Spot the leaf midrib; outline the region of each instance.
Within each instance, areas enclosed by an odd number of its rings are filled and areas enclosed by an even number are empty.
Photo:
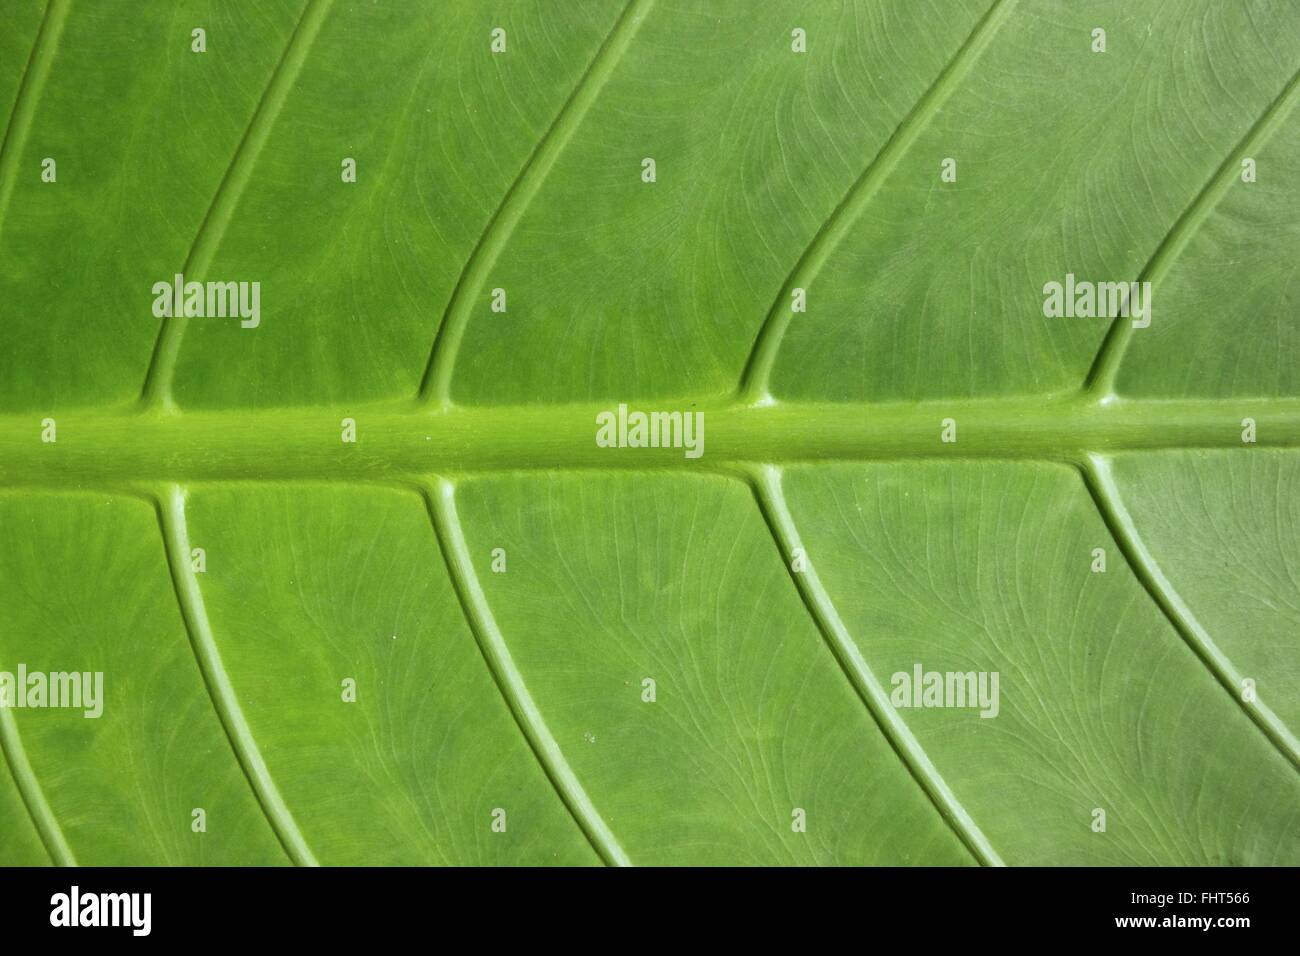
[[[467,407],[431,412],[410,403],[259,410],[176,413],[138,408],[0,415],[0,483],[11,486],[98,486],[149,481],[293,480],[393,481],[424,476],[513,470],[678,468],[698,472],[734,472],[737,466],[759,463],[981,458],[1086,464],[1090,455],[1177,449],[1220,449],[1248,453],[1264,448],[1300,448],[1300,398],[1253,398],[1173,401],[1100,400],[1083,393],[1070,396],[857,404],[777,403],[758,405],[682,400],[630,401],[630,410],[704,413],[704,456],[688,459],[681,448],[598,448],[596,414],[616,409],[618,402],[563,406]],[[957,442],[940,442],[941,423],[949,417],[957,422]],[[356,421],[357,443],[341,442],[341,422],[347,417]],[[1242,418],[1257,422],[1257,443],[1241,443]],[[42,418],[55,418],[58,441],[42,443]]]

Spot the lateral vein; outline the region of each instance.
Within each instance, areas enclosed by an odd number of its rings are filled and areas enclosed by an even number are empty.
[[[495,683],[545,774],[595,851],[610,866],[631,866],[632,862],[596,808],[572,769],[546,723],[514,661],[478,579],[456,510],[454,484],[445,478],[420,483],[419,488],[427,509],[452,582],[466,618]]]
[[[792,289],[809,287],[852,226],[935,114],[976,62],[999,28],[1010,16],[1016,0],[995,0],[958,50],[851,187],[808,245],[781,289],[759,332],[744,369],[739,387],[739,396],[743,401],[757,403],[769,402],[768,383],[785,333],[793,317],[790,306]]]
[[[0,748],[35,828],[45,848],[55,865],[67,867],[78,865],[26,755],[13,714],[9,708],[0,707]]]
[[[13,110],[0,145],[0,230],[2,230],[7,209],[16,180],[19,159],[26,144],[37,105],[52,63],[70,7],[70,0],[50,0],[46,10],[29,58],[21,78]]]
[[[1296,72],[1278,95],[1209,179],[1159,243],[1137,281],[1150,282],[1152,290],[1168,274],[1174,262],[1231,187],[1236,178],[1241,160],[1264,144],[1281,124],[1300,98],[1300,71]],[[1114,318],[1085,381],[1085,390],[1099,396],[1112,396],[1119,369],[1134,331],[1131,320],[1126,315]]]
[[[581,78],[502,198],[462,269],[435,334],[419,394],[422,405],[450,406],[451,376],[472,308],[491,270],[526,209],[596,98],[656,0],[630,0]]]
[[[1254,702],[1245,700],[1241,693],[1243,676],[1218,646],[1165,575],[1146,545],[1124,504],[1108,460],[1100,455],[1090,455],[1081,468],[1084,481],[1102,518],[1138,580],[1178,633],[1221,685],[1286,759],[1300,770],[1300,743],[1277,715],[1257,698]]]
[[[978,862],[985,866],[1005,866],[1004,862],[974,820],[962,805],[919,742],[891,704],[883,687],[858,649],[816,572],[814,562],[810,562],[805,570],[792,576],[810,614],[839,665],[880,730],[935,808]],[[785,555],[791,554],[801,541],[783,493],[780,468],[766,464],[746,473],[761,513],[779,550]]]
[[[190,547],[186,521],[184,491],[177,485],[171,485],[154,501],[174,588],[194,655],[215,710],[235,754],[270,826],[290,858],[299,866],[319,866],[273,780],[245,718],[215,642],[201,591],[189,564]]]
[[[301,16],[220,182],[184,262],[181,273],[200,277],[206,273],[250,178],[255,163],[303,66],[333,0],[309,0]],[[181,344],[187,320],[184,316],[177,315],[162,320],[141,393],[141,401],[148,407],[172,408],[171,392]]]

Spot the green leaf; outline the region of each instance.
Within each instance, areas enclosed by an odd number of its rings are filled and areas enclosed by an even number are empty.
[[[449,0],[445,2],[10,0],[0,38],[0,771],[0,863],[29,865],[1296,864],[1300,861],[1300,344],[1294,262],[1300,250],[1300,9],[1284,0],[1059,3],[1052,1]],[[1150,282],[1149,321],[1047,315],[1047,284]],[[159,317],[155,284],[259,282],[259,315]],[[694,429],[660,447],[605,447],[599,426],[637,412],[672,413]],[[78,706],[35,696],[21,674],[81,674]]]

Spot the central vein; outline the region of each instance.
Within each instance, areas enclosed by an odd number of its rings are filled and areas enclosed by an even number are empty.
[[[1177,448],[1221,449],[1247,453],[1259,448],[1300,447],[1300,398],[1101,402],[1074,397],[866,404],[777,403],[749,405],[680,401],[638,404],[647,410],[688,408],[702,414],[702,455],[689,458],[680,447],[604,447],[597,441],[599,422],[618,404],[522,407],[454,407],[434,413],[411,404],[178,413],[133,409],[0,416],[0,484],[103,486],[156,481],[319,479],[361,481],[402,481],[421,475],[516,469],[674,468],[725,472],[750,463],[927,458],[1001,458],[1082,463],[1091,454]]]

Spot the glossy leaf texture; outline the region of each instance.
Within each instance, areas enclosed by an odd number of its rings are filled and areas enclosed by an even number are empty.
[[[0,863],[119,865],[1183,865],[1300,864],[1300,174],[1300,7],[1290,0],[1059,3],[1054,0],[389,0],[174,1],[5,0],[0,11],[0,706]],[[1048,283],[1150,283],[1147,318],[1047,314]],[[154,284],[258,282],[258,315],[159,316]],[[622,407],[700,421],[696,447],[604,447],[597,419]],[[4,696],[22,672],[103,674],[102,715]],[[899,691],[936,673],[941,693]]]

